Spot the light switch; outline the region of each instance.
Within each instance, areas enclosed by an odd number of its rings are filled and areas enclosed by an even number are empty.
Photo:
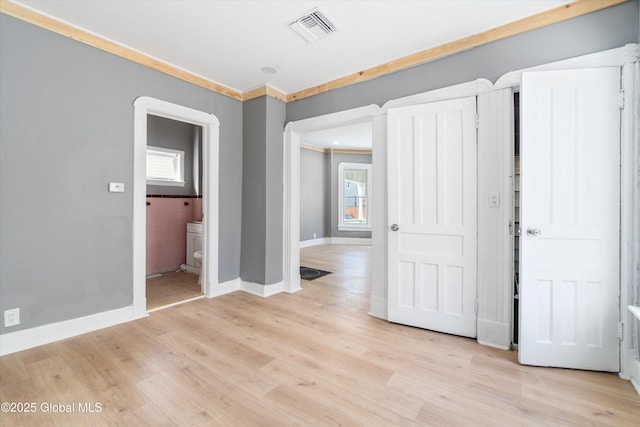
[[[109,192],[113,192],[122,193],[125,191],[124,188],[124,183],[109,182]]]

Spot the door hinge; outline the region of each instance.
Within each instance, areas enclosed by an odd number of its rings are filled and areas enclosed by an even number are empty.
[[[619,107],[620,109],[624,109],[625,99],[625,93],[622,89],[619,93]]]
[[[475,119],[475,125],[476,129],[479,129],[479,116],[476,112]]]
[[[479,311],[479,300],[480,299],[476,298],[475,303],[475,309],[476,317]]]
[[[622,341],[624,336],[624,324],[623,322],[619,322],[618,325],[618,337],[620,341]]]

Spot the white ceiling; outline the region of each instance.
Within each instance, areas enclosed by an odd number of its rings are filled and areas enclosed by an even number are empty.
[[[215,0],[18,0],[14,2],[145,54],[237,91],[244,92],[267,84],[285,93],[289,94],[376,66],[401,57],[477,33],[571,2],[564,0],[421,0],[373,1],[343,0],[339,1],[305,0],[274,1],[270,0],[237,1]],[[310,44],[288,28],[287,24],[315,7],[320,6],[337,24],[338,32]],[[263,66],[275,67],[279,72],[267,76],[260,71]]]
[[[312,145],[317,147],[326,148],[343,149],[347,148],[352,149],[372,149],[372,127],[371,123],[359,123],[346,126],[306,133],[301,135],[301,142]]]

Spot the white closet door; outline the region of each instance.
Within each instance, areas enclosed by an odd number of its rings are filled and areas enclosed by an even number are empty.
[[[520,336],[519,361],[524,364],[608,371],[619,371],[619,343],[618,339],[620,159],[620,115],[619,102],[620,72],[618,68],[523,73],[521,90],[521,187]]]
[[[472,97],[388,110],[388,315],[390,321],[469,337],[476,337],[477,196],[476,98]]]

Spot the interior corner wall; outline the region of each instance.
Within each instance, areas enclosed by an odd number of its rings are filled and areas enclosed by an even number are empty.
[[[0,311],[20,307],[21,325],[0,329],[3,334],[131,306],[133,295],[133,179],[134,100],[141,96],[149,96],[214,114],[220,119],[219,278],[220,283],[235,279],[240,275],[242,151],[242,103],[6,15],[0,15]],[[124,183],[125,193],[107,192],[109,182]]]
[[[241,268],[240,276],[243,281],[260,284],[264,284],[265,277],[266,207],[266,154],[267,148],[265,143],[267,102],[265,96],[243,102],[243,162],[242,185],[242,235]]]
[[[243,143],[242,226],[241,277],[243,281],[264,285],[279,283],[283,278],[283,135],[285,112],[285,104],[271,97],[264,96],[243,102],[243,119],[244,139]]]
[[[265,217],[266,221],[265,258],[265,286],[283,281],[283,234],[284,184],[283,180],[284,162],[284,148],[283,136],[286,113],[286,104],[271,97],[266,97],[267,108],[266,115],[266,133],[265,137],[266,147],[266,174],[265,178],[266,188],[266,212]]]
[[[300,153],[300,176],[301,180],[300,185],[300,241],[303,241],[327,237],[325,219],[327,210],[326,205],[328,198],[326,192],[326,160],[327,154],[322,152],[301,148]]]

